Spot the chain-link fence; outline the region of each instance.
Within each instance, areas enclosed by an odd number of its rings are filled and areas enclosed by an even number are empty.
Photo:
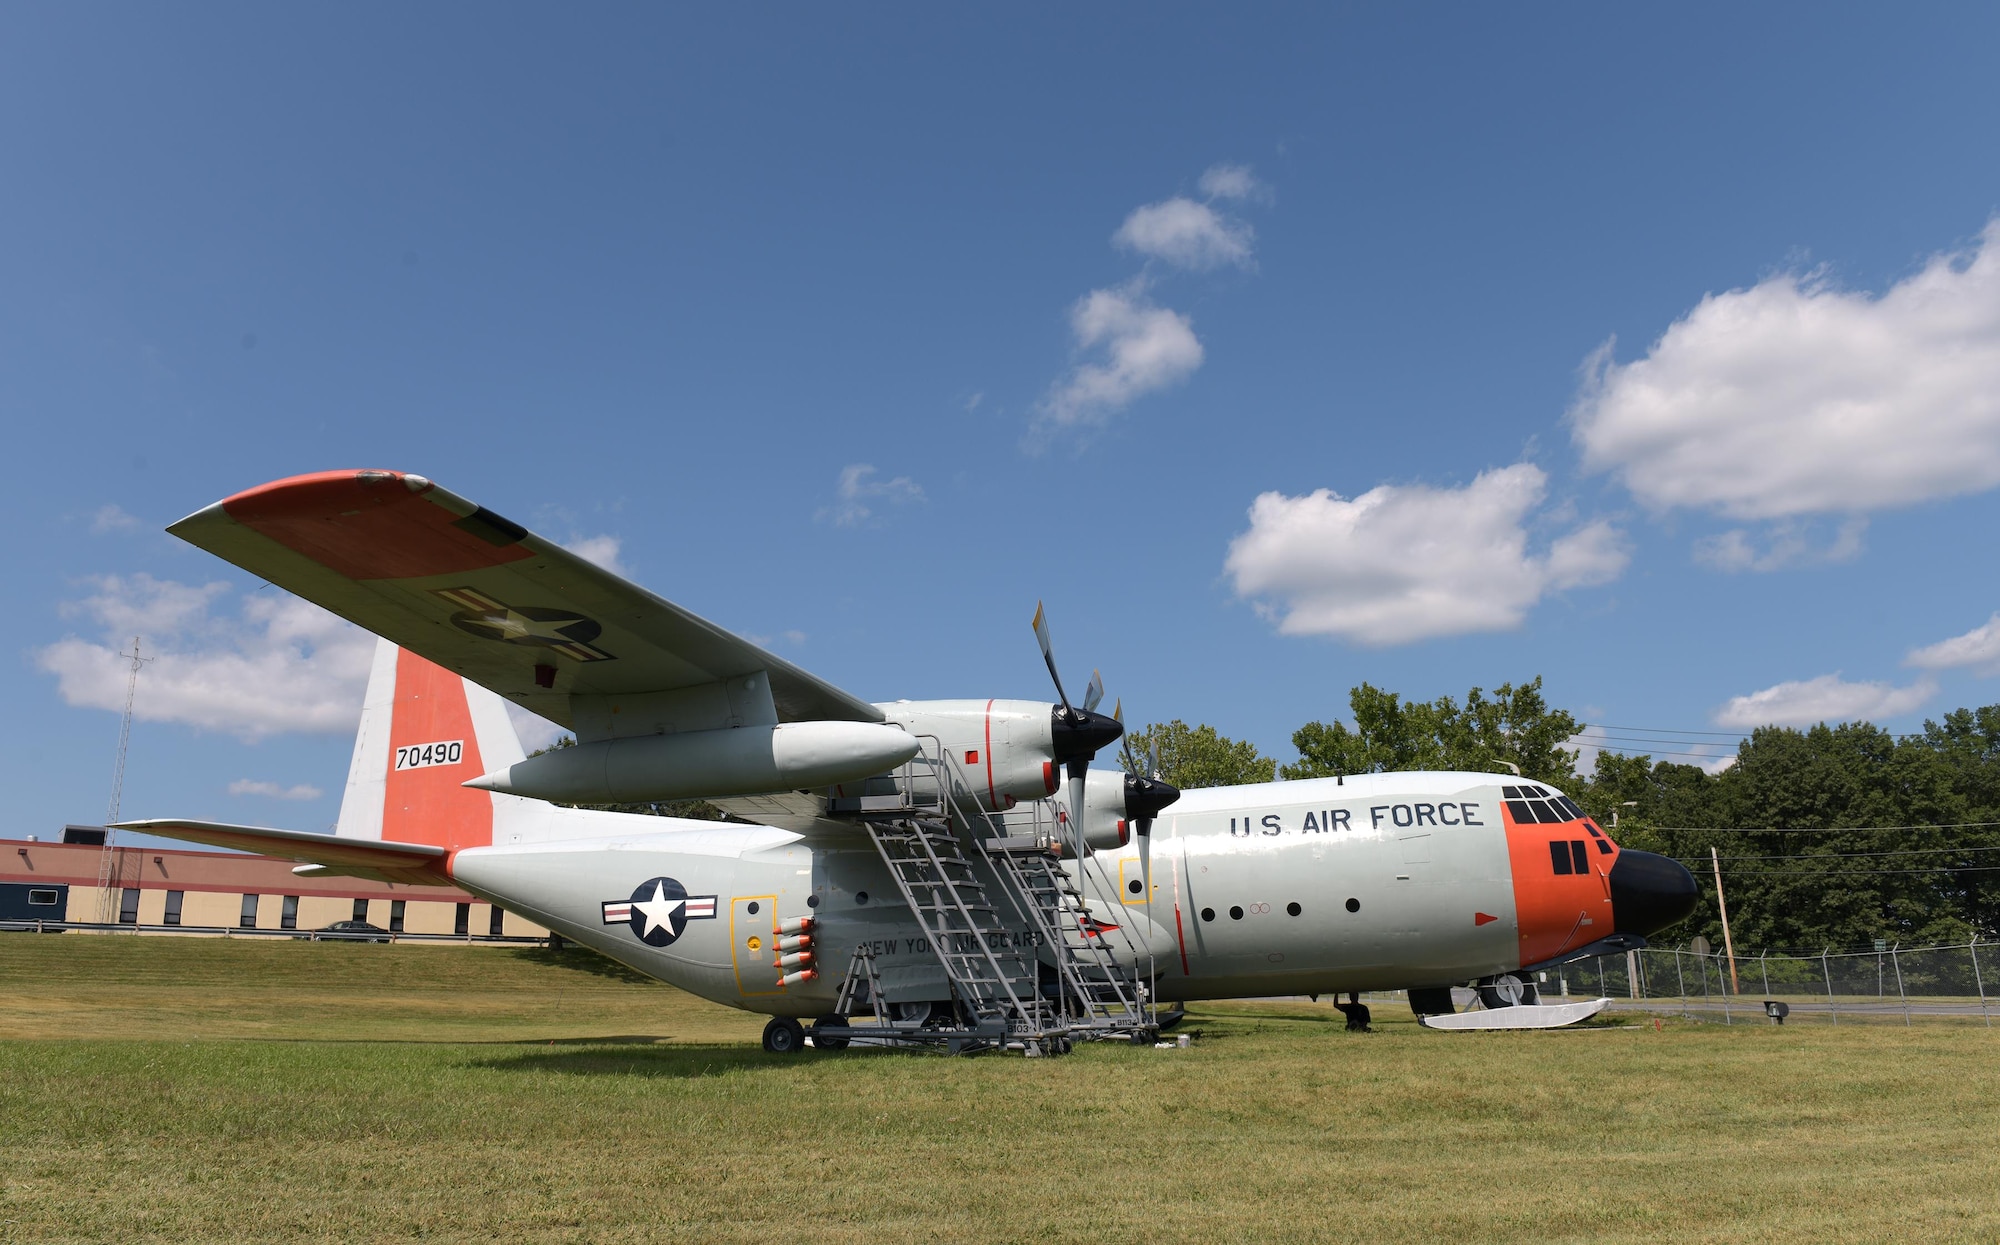
[[[1621,1006],[1673,1011],[1718,1023],[1770,1023],[1773,1004],[1782,1004],[1787,1022],[1829,1023],[1953,1021],[1992,1024],[1994,1011],[2000,1010],[2000,943],[1977,943],[1908,949],[1890,945],[1872,951],[1738,955],[1688,950],[1651,949],[1571,964],[1539,975],[1542,997],[1611,997]]]

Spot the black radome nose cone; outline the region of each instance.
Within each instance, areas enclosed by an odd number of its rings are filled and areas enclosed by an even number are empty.
[[[1124,801],[1126,817],[1136,820],[1151,819],[1178,799],[1181,793],[1177,787],[1159,780],[1127,774],[1124,781]]]
[[[1118,739],[1123,733],[1123,726],[1115,718],[1092,711],[1073,708],[1066,712],[1060,704],[1052,708],[1052,730],[1054,759],[1061,764],[1089,757]]]
[[[1625,849],[1620,851],[1609,875],[1615,930],[1619,933],[1647,937],[1684,919],[1696,908],[1699,891],[1692,873],[1674,859],[1647,852]]]

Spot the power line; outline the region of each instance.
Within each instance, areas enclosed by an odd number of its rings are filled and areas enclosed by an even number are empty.
[[[1982,872],[2000,872],[2000,866],[1933,866],[1920,868],[1814,870],[1810,869],[1776,870],[1733,870],[1736,877],[1806,876],[1817,878],[1831,876],[1868,876]],[[1691,868],[1707,862],[1681,860],[1682,864]]]
[[[1653,830],[1686,833],[1754,834],[1822,834],[1890,831],[1914,831],[1988,828],[2000,826],[2000,820],[1962,823],[1934,823],[1914,825],[1801,828],[1797,827],[1706,827],[1660,826],[1648,827]]]
[[[1865,852],[1837,852],[1779,855],[1743,855],[1719,856],[1720,861],[1751,861],[1770,860],[1803,861],[1874,857],[1887,857],[1926,854],[1950,854],[1961,855],[1978,852],[2000,851],[2000,846],[1976,846],[1972,847],[1945,847],[1918,849],[1906,849]]]

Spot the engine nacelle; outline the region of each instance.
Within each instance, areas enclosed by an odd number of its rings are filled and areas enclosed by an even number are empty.
[[[1041,799],[1055,792],[1063,776],[1056,755],[1052,708],[1048,701],[996,700],[900,701],[878,705],[888,720],[916,736],[934,736],[951,759],[951,768],[961,780],[961,793],[990,811],[1004,810],[1019,801]]]
[[[1126,777],[1122,771],[1092,770],[1086,773],[1083,815],[1081,821],[1082,840],[1090,851],[1114,851],[1128,844],[1131,838],[1131,824],[1126,807]]]
[[[916,756],[920,742],[897,726],[841,721],[790,723],[608,739],[550,751],[469,781],[466,786],[539,799],[575,803],[620,803],[759,794],[839,784],[892,770]]]

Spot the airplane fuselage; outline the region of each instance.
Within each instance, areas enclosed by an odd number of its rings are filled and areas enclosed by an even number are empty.
[[[1152,830],[1149,893],[1138,841],[1069,864],[1097,921],[1120,927],[1106,945],[1153,981],[1157,999],[1182,1000],[1453,985],[1532,967],[1619,936],[1644,935],[1663,898],[1633,883],[1654,858],[1620,849],[1551,789],[1502,776],[1450,772],[1376,775],[1188,791]],[[458,884],[642,971],[717,1002],[777,1015],[816,1016],[830,1012],[849,956],[858,944],[870,948],[890,1001],[944,1000],[949,989],[925,934],[866,835],[801,834],[765,827],[679,822],[677,832],[460,850],[450,871]],[[821,972],[816,980],[780,986],[774,948],[780,921],[812,916]],[[1001,920],[1009,938],[1030,946],[1036,938],[1026,922]],[[655,916],[631,916],[651,900]]]

